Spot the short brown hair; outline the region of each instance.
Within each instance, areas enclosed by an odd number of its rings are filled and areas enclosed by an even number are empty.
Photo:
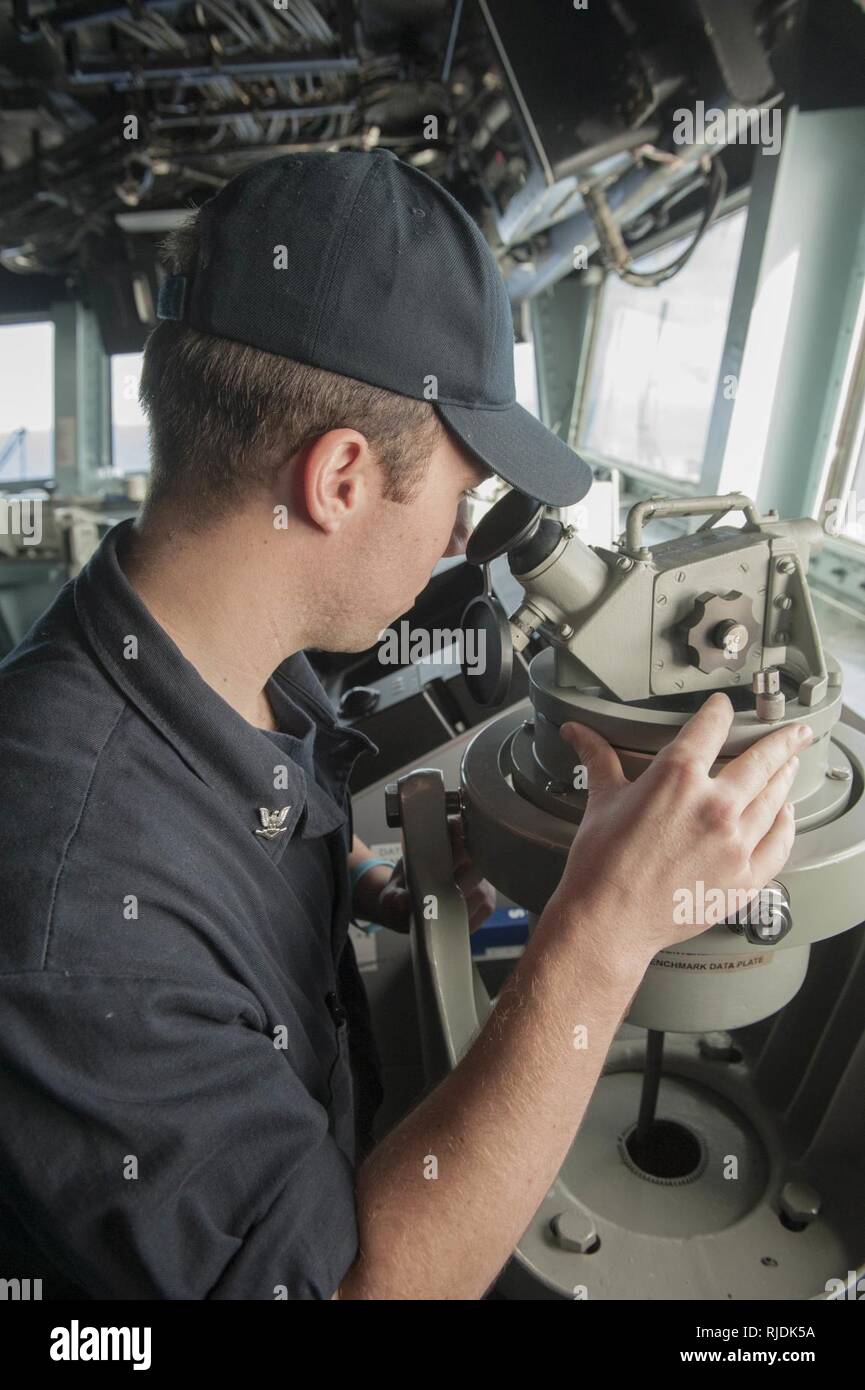
[[[202,523],[220,517],[251,488],[263,487],[298,449],[332,428],[354,428],[364,434],[385,472],[384,493],[391,501],[410,502],[426,473],[431,453],[446,432],[430,403],[168,321],[161,321],[147,339],[138,398],[150,418],[151,468],[147,507],[169,501]],[[195,213],[165,239],[161,247],[169,273],[194,274],[200,244]]]

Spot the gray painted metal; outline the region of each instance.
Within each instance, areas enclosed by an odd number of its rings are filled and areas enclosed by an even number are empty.
[[[579,677],[607,659],[609,671],[657,657],[664,631],[651,629],[661,584],[690,580],[681,590],[727,593],[737,566],[739,587],[753,593],[754,615],[768,631],[792,586],[799,625],[775,645],[756,641],[755,671],[776,662],[790,688],[781,722],[807,721],[815,732],[791,793],[797,812],[797,839],[776,885],[791,907],[792,929],[779,940],[754,942],[723,924],[698,933],[653,959],[629,1007],[626,1026],[669,1033],[657,1117],[693,1147],[693,1158],[673,1176],[643,1170],[628,1147],[644,1064],[643,1046],[617,1039],[570,1154],[523,1237],[501,1285],[516,1297],[822,1297],[820,1286],[855,1265],[857,1250],[819,1206],[822,1190],[852,1204],[855,1190],[849,1162],[838,1163],[838,1136],[845,1128],[830,1088],[844,1089],[847,1078],[823,1063],[828,1097],[800,1088],[800,1117],[816,1141],[804,1163],[745,1069],[738,1048],[700,1046],[700,1034],[742,1034],[785,1012],[810,984],[811,945],[846,934],[860,922],[865,864],[865,735],[840,723],[841,679],[838,664],[824,654],[803,576],[816,529],[811,522],[763,522],[745,498],[703,500],[714,517],[724,503],[746,508],[746,529],[717,528],[644,552],[638,511],[629,531],[634,568],[611,578],[605,555],[580,546],[569,533],[532,575],[519,575],[527,594],[518,614],[541,608],[560,619],[556,650],[543,651],[530,666],[531,699],[480,728],[466,747],[460,770],[459,802],[472,860],[501,893],[539,915],[557,886],[587,800],[560,726],[571,718],[600,730],[619,751],[628,776],[637,777],[676,734],[694,706],[687,693],[706,689],[711,676],[698,670],[679,700],[654,696],[626,703],[594,684],[580,689]],[[414,910],[412,945],[425,1064],[430,1082],[460,1062],[492,1008],[472,961],[465,905],[454,887],[447,831],[448,799],[441,771],[420,768],[397,779],[397,799]],[[719,764],[751,745],[768,731],[744,689]],[[815,1195],[807,1248],[782,1196],[803,1184]],[[629,578],[649,594],[650,613],[638,602],[615,606]],[[865,1071],[862,1023],[847,1011],[844,1026]],[[687,670],[674,637],[668,637],[674,672]]]

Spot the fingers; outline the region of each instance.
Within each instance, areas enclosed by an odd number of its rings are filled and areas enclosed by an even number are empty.
[[[483,880],[482,871],[469,861],[468,865],[455,870],[455,882],[463,895],[467,896],[476,889]]]
[[[383,889],[378,901],[378,909],[375,918],[379,925],[400,933],[406,933],[410,928],[412,903],[409,890],[390,883]]]
[[[560,735],[574,750],[578,760],[586,769],[589,796],[593,791],[628,784],[617,753],[603,737],[591,728],[569,720],[561,726]]]
[[[777,772],[796,754],[809,745],[812,736],[810,728],[805,724],[788,726],[762,737],[744,752],[727,764],[718,774],[715,780],[718,786],[731,793],[736,804],[744,810],[764,789]]]
[[[486,882],[482,876],[482,870],[475,865],[470,856],[466,846],[464,826],[458,816],[448,821],[448,825],[453,855],[453,866],[455,882],[464,898],[468,899],[480,885]]]
[[[707,771],[717,759],[728,736],[734,715],[732,703],[723,692],[715,692],[704,703],[695,715],[684,725],[675,738],[658,757],[665,758],[685,756],[699,763]]]
[[[466,844],[465,831],[461,817],[457,815],[447,821],[455,869],[459,862],[469,858]]]
[[[740,831],[748,849],[751,853],[754,848],[770,830],[778,814],[788,797],[799,766],[798,758],[794,757],[788,760],[770,779],[763,790],[749,804],[740,817]]]
[[[387,907],[393,919],[401,919],[408,916],[411,910],[411,896],[408,889],[393,887],[389,887],[385,890]]]
[[[496,899],[495,889],[487,881],[483,881],[466,897],[466,906],[469,919],[469,931],[473,932],[483,924],[495,909]]]
[[[795,837],[795,819],[791,803],[785,803],[777,815],[771,828],[758,844],[751,857],[751,867],[755,880],[762,885],[766,884],[780,872],[789,857]]]
[[[482,877],[481,872],[475,867],[466,847],[465,832],[461,819],[456,817],[448,821],[448,825],[453,857],[453,870],[456,883],[464,894],[477,886]]]

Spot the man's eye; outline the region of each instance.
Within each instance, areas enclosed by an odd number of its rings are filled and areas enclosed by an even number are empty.
[[[468,497],[462,497],[458,504],[454,524],[454,533],[462,533],[468,531],[470,524],[470,503]]]

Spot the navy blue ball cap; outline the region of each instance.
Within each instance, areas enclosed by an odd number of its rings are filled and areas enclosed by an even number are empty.
[[[465,448],[514,487],[552,506],[567,506],[583,498],[593,481],[588,465],[515,400],[513,319],[507,291],[491,249],[474,220],[440,184],[386,150],[290,154],[255,164],[234,178],[199,210],[200,252],[193,277],[169,276],[161,287],[157,316],[181,321],[197,329],[431,403]]]

